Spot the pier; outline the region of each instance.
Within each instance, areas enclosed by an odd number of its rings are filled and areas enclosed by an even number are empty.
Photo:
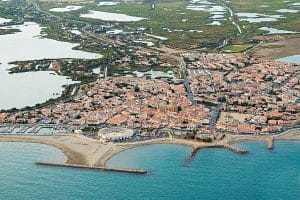
[[[147,171],[145,170],[131,169],[113,168],[107,167],[89,166],[84,165],[68,164],[62,164],[50,163],[38,162],[36,163],[37,165],[46,166],[59,167],[74,168],[85,169],[96,170],[107,171],[116,172],[127,173],[134,174],[138,174],[142,175],[143,174],[147,174]]]
[[[200,147],[193,148],[193,149],[191,153],[190,158],[194,158],[199,150],[205,148],[222,148],[227,149],[233,152],[240,154],[246,154],[249,152],[246,150],[240,149],[236,147],[230,145],[224,144],[225,145],[221,144],[217,144],[215,145]]]
[[[274,138],[272,137],[268,138],[266,138],[267,146],[268,149],[272,150],[274,146]]]
[[[17,131],[15,132],[18,133],[23,133],[23,134],[30,128],[25,126],[23,127],[19,127],[21,128]]]
[[[242,154],[246,154],[249,152],[246,150],[240,149],[236,147],[229,145],[222,145],[222,147],[236,153]]]
[[[41,127],[39,126],[35,127],[33,127],[29,132],[29,133],[33,133],[36,134],[40,131]]]

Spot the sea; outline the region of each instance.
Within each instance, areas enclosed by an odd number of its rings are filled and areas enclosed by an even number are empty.
[[[241,148],[246,149],[251,153],[244,155],[237,154],[225,149],[201,149],[194,159],[188,159],[192,149],[184,146],[161,144],[138,147],[123,152],[115,156],[108,162],[109,166],[116,167],[142,169],[149,170],[148,175],[138,175],[79,169],[49,167],[34,165],[37,161],[52,162],[65,162],[67,158],[58,150],[48,145],[21,143],[0,143],[0,199],[38,200],[42,199],[51,200],[75,200],[79,199],[90,200],[100,200],[159,199],[194,199],[213,200],[217,199],[244,200],[300,200],[300,141],[280,141],[275,143],[275,149],[268,150],[265,143],[251,142],[235,144]]]

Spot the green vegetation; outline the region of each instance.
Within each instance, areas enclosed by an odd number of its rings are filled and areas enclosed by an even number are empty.
[[[233,27],[229,21],[224,21],[222,26],[212,26],[206,25],[213,21],[207,12],[189,10],[185,8],[188,1],[177,0],[175,1],[160,1],[156,3],[154,9],[151,7],[152,3],[131,3],[114,6],[95,6],[95,4],[85,4],[84,8],[72,12],[54,13],[55,15],[74,20],[78,20],[87,22],[91,24],[96,24],[101,23],[101,20],[82,18],[81,19],[79,14],[86,13],[90,10],[127,14],[128,15],[147,18],[144,21],[120,23],[121,28],[126,31],[132,31],[139,27],[147,28],[147,33],[166,37],[169,39],[163,42],[164,44],[180,48],[197,48],[210,47],[214,48],[222,44],[225,39],[235,36],[236,31],[235,27]],[[47,11],[54,7],[63,7],[67,5],[66,3],[61,4],[45,2],[40,3],[40,5],[43,10]],[[198,30],[203,32],[192,31],[189,30]]]
[[[20,32],[20,30],[16,29],[1,29],[0,27],[0,35],[14,34],[15,33]]]
[[[264,26],[285,30],[296,31],[300,32],[300,17],[299,13],[280,13],[275,10],[282,9],[298,9],[291,5],[298,0],[291,0],[287,2],[279,0],[270,0],[266,1],[256,0],[234,0],[230,1],[218,0],[209,0],[218,5],[223,5],[224,3],[234,11],[234,13],[243,12],[257,13],[271,15],[281,15],[285,17],[275,21],[256,23],[251,23],[244,21],[239,21],[237,16],[234,17],[236,22],[238,22],[243,31],[239,36],[236,28],[228,19],[230,13],[227,13],[221,26],[214,26],[206,25],[213,21],[208,12],[188,10],[185,6],[190,2],[187,0],[162,0],[158,1],[148,0],[135,0],[137,1],[124,3],[114,6],[97,6],[94,2],[79,3],[43,1],[38,1],[40,8],[48,13],[51,8],[58,7],[64,7],[70,5],[80,5],[84,8],[70,12],[52,12],[52,14],[58,16],[58,23],[53,23],[46,21],[40,22],[47,27],[44,31],[50,37],[54,39],[75,42],[79,39],[75,37],[70,37],[70,34],[61,29],[62,24],[67,25],[70,30],[74,26],[80,28],[84,27],[86,22],[92,25],[100,25],[103,21],[94,19],[80,18],[80,14],[86,13],[90,10],[128,14],[128,15],[147,18],[137,22],[117,23],[115,27],[128,31],[132,31],[139,27],[143,27],[147,28],[147,33],[166,37],[170,39],[161,43],[174,47],[187,49],[196,48],[205,48],[212,50],[219,46],[221,46],[224,40],[229,39],[229,42],[237,39],[244,40],[244,43],[249,43],[253,36],[264,34],[264,31],[258,29]],[[60,23],[59,17],[73,20],[71,24]],[[245,47],[225,47],[236,51],[243,51]],[[199,30],[204,32],[192,32],[188,30]],[[95,49],[91,48],[90,51],[102,51],[99,49]],[[95,34],[101,36],[104,31]],[[8,15],[2,12],[0,15]],[[152,4],[156,5],[152,9]]]
[[[242,12],[252,13],[256,13],[270,15],[281,15],[285,18],[281,18],[276,21],[256,23],[251,23],[243,21],[240,21],[240,24],[243,28],[245,32],[245,36],[250,37],[250,36],[259,35],[264,32],[258,29],[261,27],[270,27],[285,30],[296,31],[300,31],[300,17],[299,13],[282,13],[275,11],[281,9],[298,9],[291,4],[299,1],[297,0],[284,1],[280,0],[270,0],[266,1],[256,0],[230,0],[230,5],[235,13]]]

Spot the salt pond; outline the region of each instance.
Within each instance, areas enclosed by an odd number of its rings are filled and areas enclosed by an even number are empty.
[[[102,1],[104,2],[100,2],[96,5],[101,6],[112,6],[117,5],[121,2],[106,1]]]
[[[10,19],[8,19],[0,17],[0,25],[8,22],[13,21]]]
[[[215,25],[220,26],[221,24],[221,22],[219,21],[213,21],[213,22],[206,25]]]
[[[85,18],[99,19],[105,21],[112,21],[125,22],[129,22],[140,21],[146,18],[130,16],[125,14],[113,13],[99,11],[89,10],[89,13],[87,14],[81,14],[80,17]]]
[[[226,12],[227,12],[225,7],[218,5],[217,5],[214,3],[204,0],[205,1],[197,0],[193,0],[189,2],[189,3],[186,7],[186,9],[197,11],[209,12],[210,15],[213,15],[209,18],[215,20],[211,23],[206,25],[221,25],[221,20],[226,20],[225,16]]]
[[[0,64],[0,81],[1,79],[0,90],[1,95],[0,102],[0,109],[7,109],[15,107],[18,108],[35,105],[37,103],[41,103],[51,98],[56,97],[61,94],[64,89],[62,86],[68,84],[75,83],[67,77],[55,75],[51,72],[42,71],[13,74],[14,75],[9,74],[7,70],[13,66],[8,63],[15,61],[35,60],[61,58],[70,58],[91,59],[100,58],[101,55],[72,49],[79,44],[57,41],[50,39],[42,38],[39,36],[42,29],[37,23],[26,22],[24,25],[18,25],[4,28],[16,28],[20,30],[18,33],[5,35],[0,35]]]
[[[167,28],[163,28],[163,30],[165,30],[170,33],[175,32],[196,32],[201,33],[204,31],[198,30],[192,30],[194,29],[190,30],[176,29]],[[167,38],[163,39],[166,40],[166,39]]]
[[[164,37],[151,34],[149,34],[145,33],[146,36],[150,37],[164,41],[169,39],[165,37]]]
[[[53,8],[48,11],[57,12],[68,12],[78,10],[82,8],[82,6],[67,6],[63,8]]]
[[[274,28],[266,27],[262,27],[258,29],[269,32],[266,34],[290,34],[297,33],[297,32],[285,30],[281,30]]]
[[[281,18],[285,18],[284,16],[280,15],[268,15],[256,13],[236,13],[236,14],[239,18],[240,21],[248,21],[250,23],[268,22],[276,21]]]
[[[298,13],[299,11],[300,10],[288,9],[280,9],[275,11],[278,11],[276,12],[285,13]]]

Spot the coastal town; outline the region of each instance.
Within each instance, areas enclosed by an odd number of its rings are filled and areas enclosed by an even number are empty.
[[[0,31],[8,31],[17,32],[18,28],[11,28],[20,23],[30,27],[29,20],[44,26],[41,33],[43,37],[79,44],[73,49],[99,53],[98,59],[82,59],[58,58],[15,61],[10,63],[9,74],[16,74],[41,71],[49,71],[57,75],[69,77],[77,83],[66,85],[62,95],[34,105],[21,108],[2,109],[0,113],[0,132],[22,134],[26,133],[37,134],[42,129],[47,128],[56,133],[77,133],[101,140],[112,141],[131,141],[167,137],[186,139],[196,139],[208,142],[222,139],[227,135],[275,135],[287,130],[299,127],[300,109],[300,101],[299,64],[294,64],[274,61],[245,53],[231,53],[230,48],[242,47],[244,51],[271,38],[256,39],[252,38],[246,41],[233,37],[229,39],[220,37],[217,42],[206,36],[202,43],[194,44],[174,44],[173,34],[184,32],[181,37],[202,37],[203,31],[191,27],[190,30],[163,28],[159,35],[153,33],[152,28],[141,22],[147,18],[116,14],[121,19],[94,20],[94,15],[88,19],[92,12],[101,15],[103,6],[116,6],[123,3],[95,2],[99,10],[83,14],[86,10],[81,11],[84,6],[80,4],[63,8],[54,8],[61,4],[53,2],[39,2],[13,1],[0,7],[0,12],[6,16],[17,16],[0,24]],[[233,11],[224,4],[206,2],[190,1],[184,10],[195,14],[193,9],[216,5],[216,9],[225,17]],[[159,12],[161,5],[166,12],[168,4],[160,4],[150,3],[141,8],[148,12]],[[242,34],[242,27],[229,17],[230,24],[238,30],[238,35]],[[221,20],[217,19],[211,24],[221,24]],[[205,25],[215,29],[218,25]],[[90,10],[94,4],[85,5]],[[216,16],[214,12],[209,11],[209,15]],[[110,129],[112,137],[106,136]],[[236,39],[239,45],[234,45]]]
[[[298,127],[300,116],[299,91],[300,65],[248,58],[241,54],[210,54],[186,53],[182,55],[188,64],[182,73],[187,73],[188,84],[191,90],[192,101],[189,97],[188,90],[185,86],[183,79],[157,79],[126,77],[113,77],[101,76],[94,82],[81,86],[75,95],[63,103],[56,103],[47,107],[28,111],[4,112],[0,113],[0,124],[54,124],[58,126],[68,126],[75,127],[73,131],[90,127],[96,132],[104,128],[120,126],[135,130],[143,134],[152,134],[163,130],[165,133],[176,134],[185,137],[210,138],[215,139],[226,133],[235,134],[251,134],[255,135],[266,134],[275,134],[290,129]]]
[[[291,200],[300,199],[300,25],[300,0],[128,0],[0,0],[0,199],[66,199],[121,200],[142,199],[168,199],[243,200],[254,199]]]

